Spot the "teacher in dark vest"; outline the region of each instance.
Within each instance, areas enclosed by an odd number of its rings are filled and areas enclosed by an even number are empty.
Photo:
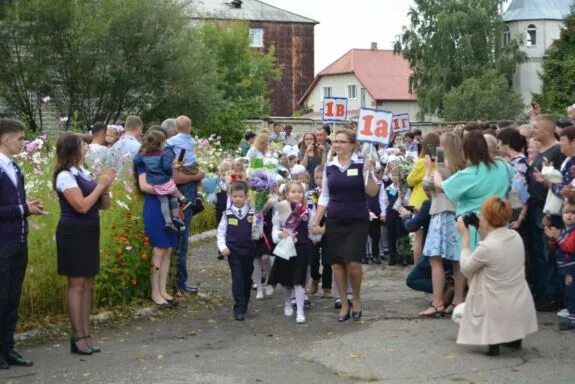
[[[10,365],[29,366],[33,365],[32,361],[25,359],[14,349],[15,344],[14,337],[18,316],[18,310],[22,288],[28,261],[27,235],[28,231],[27,216],[32,215],[41,215],[45,214],[42,202],[38,200],[27,201],[24,185],[24,177],[18,165],[13,161],[13,157],[22,151],[24,144],[24,128],[19,121],[10,119],[0,119],[0,370],[9,369]]]
[[[371,160],[366,162],[355,153],[356,145],[356,137],[353,131],[346,129],[337,132],[331,148],[338,154],[334,158],[326,163],[321,194],[319,199],[317,213],[311,227],[312,233],[320,233],[319,224],[323,216],[327,214],[325,231],[327,244],[327,257],[333,266],[334,275],[339,292],[343,295],[347,292],[347,279],[350,279],[353,292],[352,309],[347,300],[343,300],[338,321],[343,322],[353,317],[357,321],[362,315],[362,306],[360,298],[360,291],[362,279],[362,270],[361,257],[365,254],[369,228],[369,212],[367,204],[367,195],[374,196],[378,193],[379,187],[372,174],[375,167],[375,162]],[[365,180],[366,174],[369,174],[367,184]]]
[[[58,274],[68,277],[68,289],[67,306],[73,333],[70,340],[71,353],[86,355],[101,351],[93,344],[89,330],[89,321],[95,277],[99,271],[100,209],[108,209],[110,205],[109,187],[116,176],[116,169],[112,168],[106,169],[97,180],[86,170],[82,166],[89,146],[83,142],[80,135],[73,133],[65,133],[58,140],[56,146],[56,164],[54,174],[54,187],[57,192],[61,213],[56,231],[57,263]]]

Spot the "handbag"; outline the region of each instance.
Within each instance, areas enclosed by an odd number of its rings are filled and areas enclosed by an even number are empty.
[[[555,195],[551,189],[549,188],[543,210],[543,213],[550,215],[561,215],[561,211],[563,204],[563,199]],[[552,166],[543,166],[541,172],[546,180],[553,184],[562,183],[562,177],[561,173]]]
[[[524,205],[520,198],[519,192],[514,189],[513,186],[513,176],[509,168],[505,163],[504,165],[505,167],[508,175],[509,185],[506,196],[506,199],[510,201],[513,210],[514,209],[521,209]]]

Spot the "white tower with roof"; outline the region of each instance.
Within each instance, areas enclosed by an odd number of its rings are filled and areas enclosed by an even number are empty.
[[[503,18],[506,24],[506,28],[504,36],[504,44],[509,42],[510,38],[522,35],[524,43],[522,48],[527,55],[527,61],[519,66],[513,78],[513,89],[520,94],[526,103],[531,102],[533,93],[541,93],[542,82],[539,76],[546,50],[550,47],[555,39],[559,38],[564,18],[569,12],[574,0],[512,0],[507,9],[503,14]]]

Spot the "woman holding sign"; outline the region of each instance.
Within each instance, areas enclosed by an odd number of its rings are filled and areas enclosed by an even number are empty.
[[[374,196],[378,193],[379,187],[374,177],[369,176],[366,184],[365,173],[371,175],[375,167],[375,161],[369,160],[365,163],[354,151],[356,147],[356,137],[353,131],[345,129],[337,133],[333,142],[333,148],[338,155],[326,163],[318,206],[311,228],[311,233],[321,233],[319,224],[327,211],[326,227],[327,257],[333,266],[334,275],[339,292],[346,292],[348,275],[350,280],[353,292],[353,308],[344,300],[337,320],[342,322],[350,319],[350,314],[356,321],[362,317],[362,307],[360,297],[360,291],[362,279],[362,271],[361,256],[365,254],[365,248],[368,236],[369,224],[369,212],[367,206],[367,195]]]

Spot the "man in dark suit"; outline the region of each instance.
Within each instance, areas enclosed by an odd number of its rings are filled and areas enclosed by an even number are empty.
[[[28,259],[27,246],[27,240],[28,226],[26,217],[30,215],[40,215],[45,214],[42,202],[38,200],[26,201],[26,195],[24,187],[24,178],[18,165],[13,162],[13,157],[22,151],[24,143],[24,128],[19,121],[10,119],[0,119],[0,266],[0,369],[9,369],[9,365],[32,366],[32,361],[24,359],[14,348],[14,336],[18,315],[18,308]]]

